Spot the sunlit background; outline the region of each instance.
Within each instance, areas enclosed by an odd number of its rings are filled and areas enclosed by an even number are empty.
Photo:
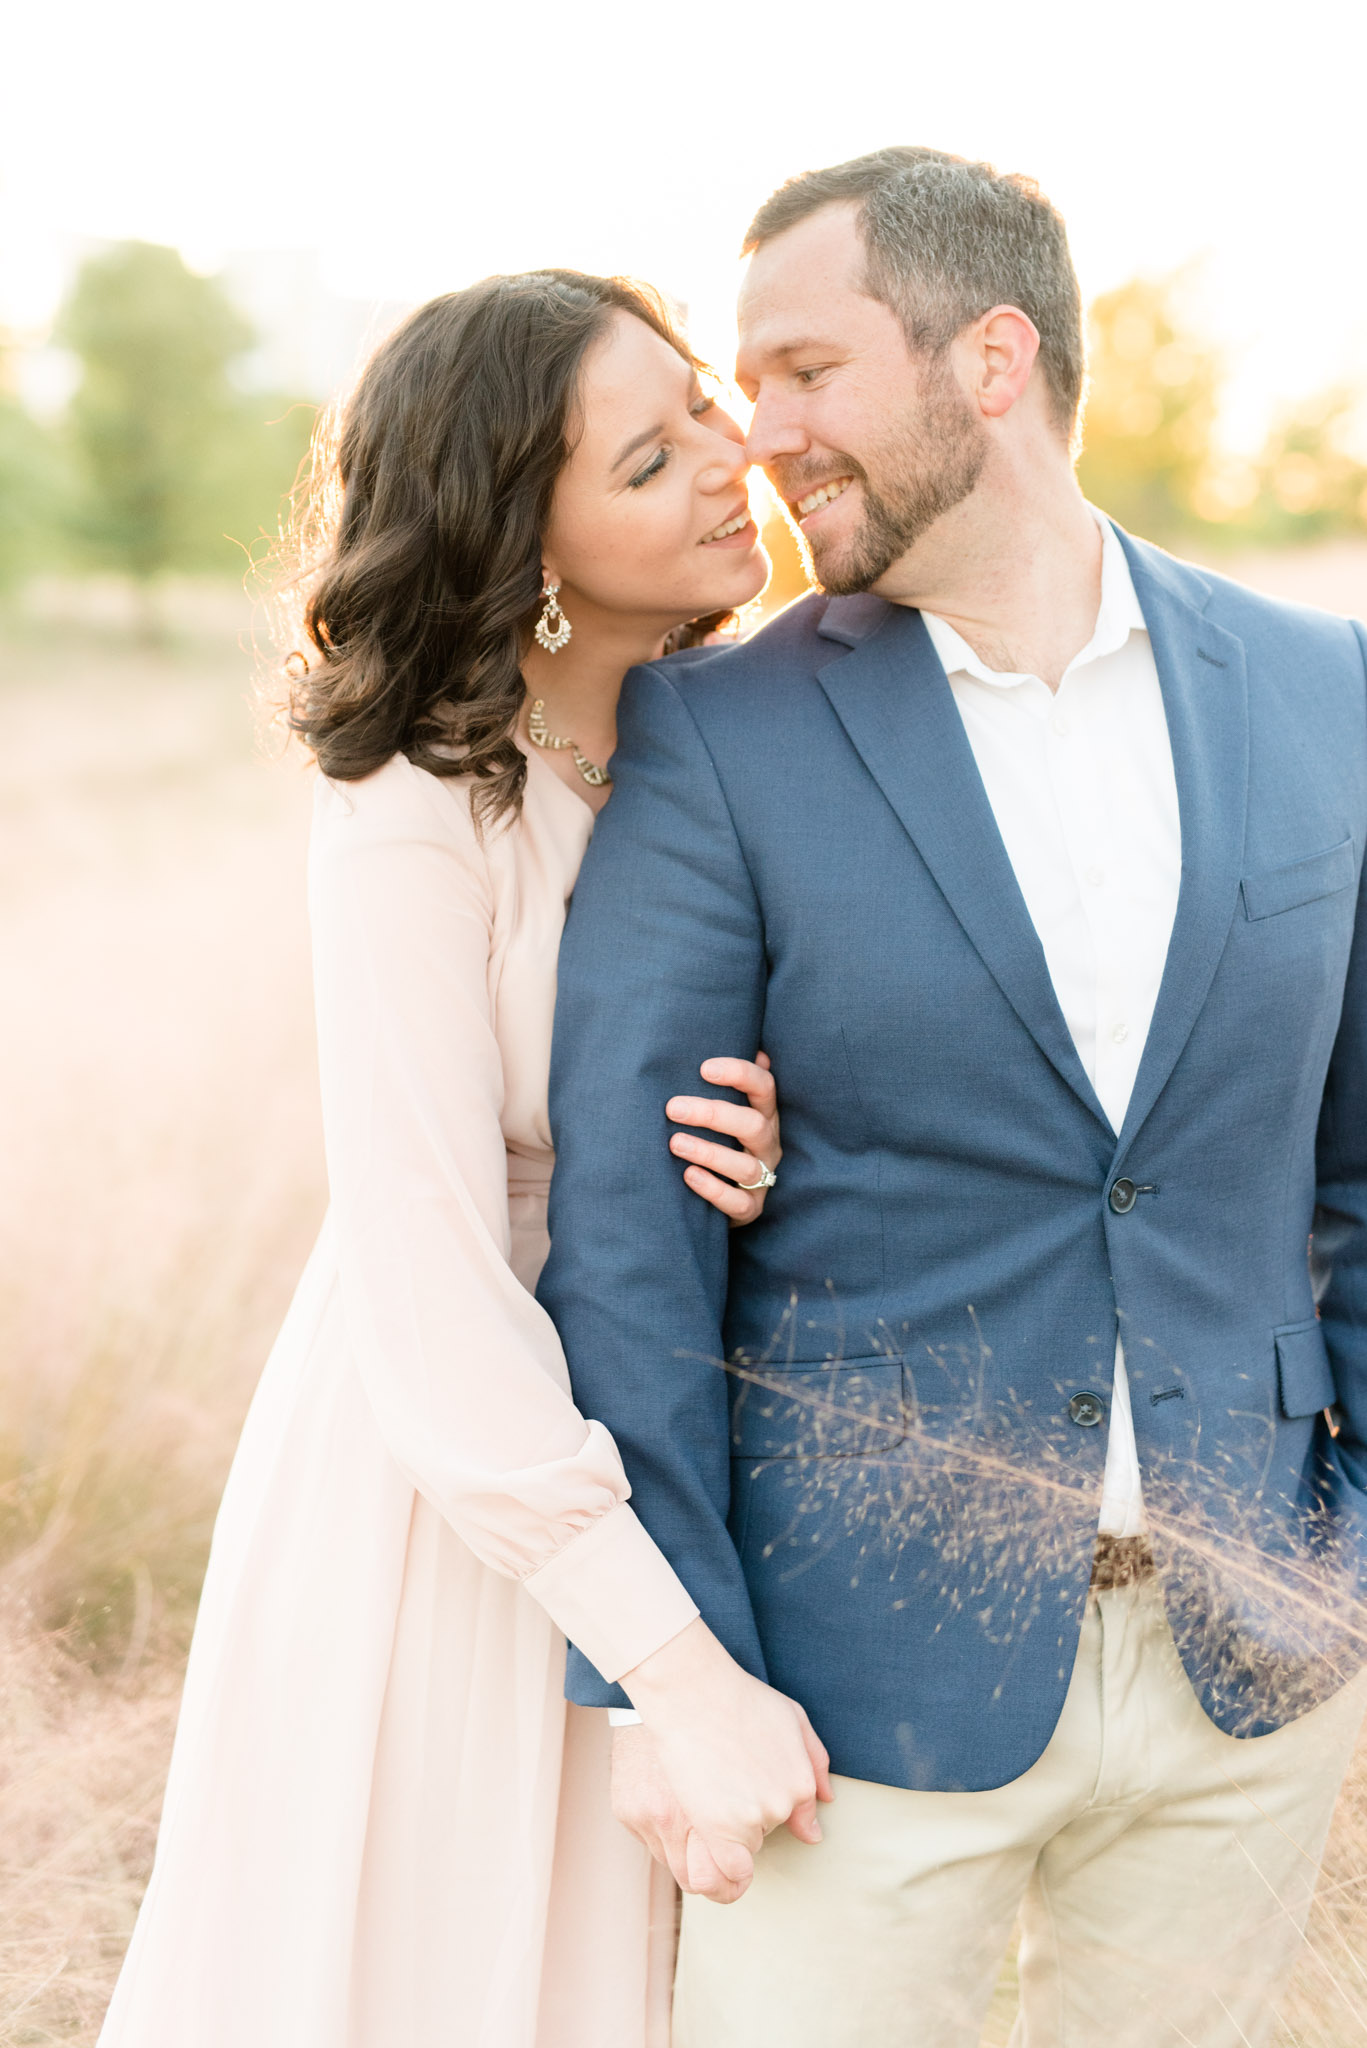
[[[1161,540],[1274,546],[1367,531],[1367,283],[1360,184],[1363,11],[1324,0],[1285,12],[1163,0],[1141,12],[1051,0],[1031,11],[989,0],[972,11],[794,7],[721,18],[623,6],[498,9],[282,5],[233,15],[136,0],[126,9],[30,10],[10,26],[0,103],[0,332],[4,337],[0,478],[29,514],[2,536],[8,570],[112,559],[93,539],[79,398],[113,309],[81,299],[82,270],[134,240],[168,249],[234,313],[208,345],[224,383],[244,401],[185,450],[207,486],[161,568],[233,567],[232,550],[273,526],[274,493],[293,467],[311,403],[335,389],[403,308],[491,271],[553,262],[650,277],[688,310],[695,343],[722,368],[730,362],[737,243],[756,203],[791,171],[891,140],[922,140],[1033,173],[1066,214],[1086,297],[1100,308],[1087,476],[1121,515]],[[208,294],[195,315],[188,290],[165,310],[206,337]],[[131,274],[128,297],[175,293],[172,277]]]
[[[491,271],[551,263],[644,275],[687,310],[695,343],[723,372],[730,366],[737,244],[754,207],[789,173],[893,141],[926,142],[1033,174],[1065,213],[1092,318],[1092,390],[1082,476],[1091,495],[1137,531],[1280,595],[1367,613],[1367,278],[1361,174],[1367,45],[1361,7],[1309,0],[1291,10],[1159,0],[1145,8],[984,0],[971,9],[792,5],[782,10],[308,5],[290,0],[252,11],[77,3],[9,8],[0,56],[0,1106],[0,2043],[92,2042],[147,1870],[179,1679],[216,1497],[246,1401],[322,1210],[302,870],[310,788],[303,763],[260,740],[251,709],[264,623],[248,569],[268,549],[315,414],[404,308]],[[1315,2048],[1367,2040],[1364,1772],[1345,1796],[1314,1936],[1278,2038]],[[800,587],[792,545],[775,525],[776,599]],[[1008,1972],[986,2039],[1004,2042],[1013,1994]]]

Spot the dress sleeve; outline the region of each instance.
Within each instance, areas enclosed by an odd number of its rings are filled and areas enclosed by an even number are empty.
[[[555,1326],[511,1271],[502,1067],[488,993],[493,911],[488,866],[460,784],[444,785],[400,758],[357,785],[319,784],[309,869],[324,1126],[343,1310],[363,1383],[388,1449],[407,1476],[486,1565],[516,1578],[599,1667],[620,1674],[674,1637],[698,1610],[627,1502],[630,1488],[610,1433],[574,1408]]]

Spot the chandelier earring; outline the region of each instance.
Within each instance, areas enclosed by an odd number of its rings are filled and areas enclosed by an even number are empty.
[[[544,606],[534,628],[536,642],[549,654],[556,654],[568,644],[572,636],[571,623],[558,602],[559,582],[552,579],[546,583],[543,590]]]

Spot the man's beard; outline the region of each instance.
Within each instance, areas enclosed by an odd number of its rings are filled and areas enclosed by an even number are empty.
[[[848,473],[862,490],[862,518],[849,539],[824,544],[819,530],[806,544],[819,585],[832,596],[868,590],[938,520],[964,500],[977,485],[987,454],[988,434],[956,384],[946,357],[932,367],[913,422],[900,420],[879,451],[879,467],[892,481],[886,492],[875,489],[864,466],[848,455],[833,455],[822,464],[823,475],[806,484],[786,474],[780,489],[790,505],[821,481]]]

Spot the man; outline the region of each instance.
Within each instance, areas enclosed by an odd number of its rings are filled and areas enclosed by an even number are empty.
[[[807,1709],[840,1777],[821,1846],[772,1836],[738,1905],[686,1900],[675,2023],[681,2048],[974,2044],[1018,1912],[1024,2038],[1037,2044],[1257,2041],[1293,1959],[1331,1809],[1362,1709],[1360,1628],[1351,1605],[1367,1509],[1367,959],[1358,898],[1367,822],[1367,636],[1349,623],[1266,601],[1120,534],[1081,498],[1071,456],[1084,372],[1079,297],[1061,220],[1030,183],[924,149],[893,149],[791,182],[751,227],[737,378],[755,404],[750,447],[800,524],[820,587],[745,646],[634,672],[623,696],[614,792],[583,868],[563,949],[552,1104],[559,1157],[544,1296],[563,1333],[581,1406],[614,1430],[643,1516],[731,1653]],[[712,1046],[764,1044],[778,1078],[786,1158],[762,1223],[733,1237],[661,1167],[661,1106]],[[622,1698],[576,1657],[571,1696],[607,1706]],[[1306,1249],[1313,1222],[1323,1291],[1317,1313]]]

